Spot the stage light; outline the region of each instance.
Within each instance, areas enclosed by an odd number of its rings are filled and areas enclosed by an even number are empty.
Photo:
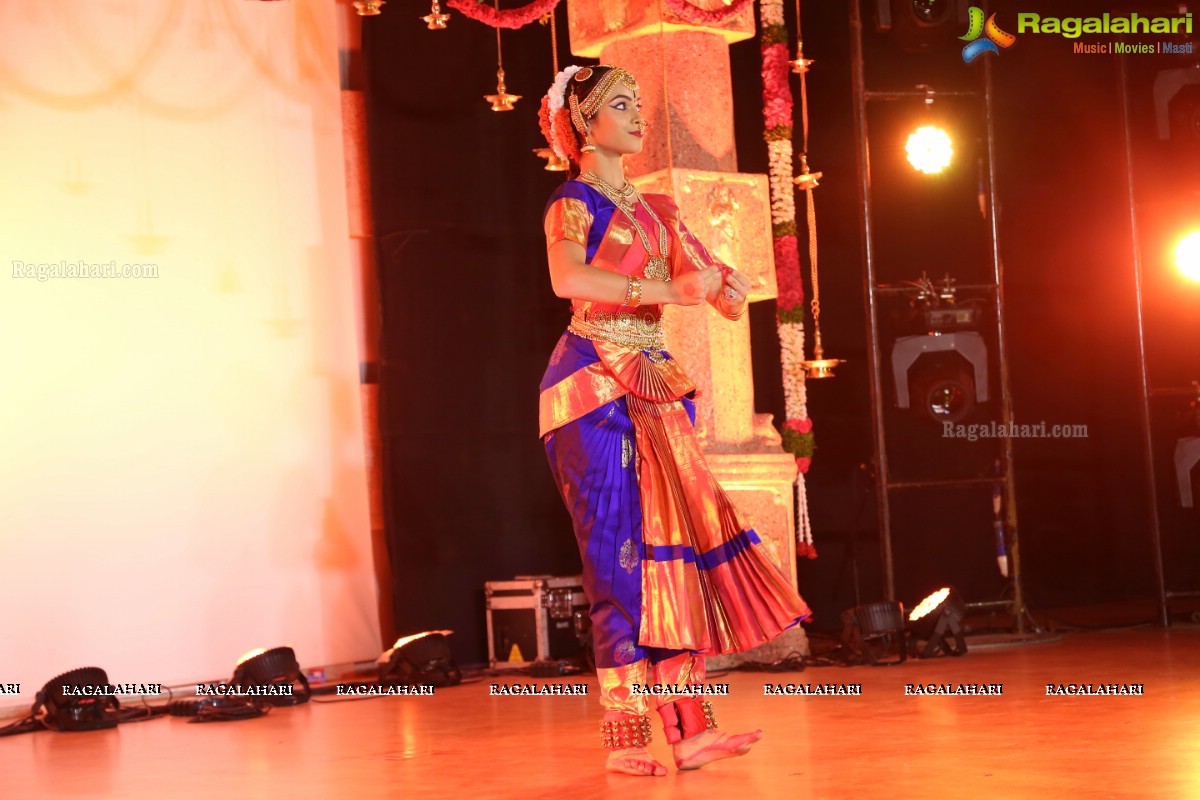
[[[910,402],[918,415],[937,423],[958,423],[970,415],[976,405],[972,379],[969,369],[956,358],[928,360],[911,373],[911,385]]]
[[[263,693],[263,699],[275,706],[292,705],[306,702],[312,694],[308,682],[301,670],[294,649],[284,646],[270,649],[260,648],[248,652],[238,659],[230,684],[242,689],[250,689],[272,687],[293,687],[292,695],[278,693]],[[297,692],[293,689],[297,682],[301,685],[302,692]]]
[[[63,731],[83,731],[113,728],[120,722],[119,703],[117,697],[101,692],[110,685],[106,671],[95,667],[86,667],[67,672],[52,679],[37,693],[33,707],[33,717],[44,711],[42,722],[49,729]],[[89,694],[80,694],[79,689],[85,689]]]
[[[941,128],[931,125],[925,125],[918,128],[908,137],[905,147],[909,163],[917,170],[925,174],[936,174],[941,172],[951,163],[953,148],[949,135]]]
[[[971,415],[977,403],[989,400],[987,349],[982,334],[970,329],[978,326],[980,313],[977,298],[959,302],[953,279],[947,273],[940,285],[934,285],[924,271],[918,280],[904,282],[910,300],[906,315],[897,321],[897,329],[913,334],[897,336],[893,344],[891,362],[897,405],[901,408],[911,408],[916,415],[937,423],[957,423]]]
[[[461,672],[452,657],[447,637],[452,631],[428,631],[400,638],[376,660],[379,665],[379,684],[391,686],[411,686],[422,685],[445,686],[456,685],[461,682]]]
[[[910,613],[908,618],[910,639],[914,648],[918,640],[926,641],[926,646],[920,654],[920,658],[930,658],[941,652],[948,655],[959,656],[967,653],[967,647],[960,623],[966,612],[966,607],[953,588],[944,587],[923,599]]]
[[[899,48],[906,52],[918,53],[941,47],[955,40],[960,30],[966,27],[971,0],[875,0],[875,23],[878,30],[889,32]]]
[[[1176,266],[1183,275],[1191,280],[1200,282],[1200,230],[1185,236],[1179,243],[1175,250],[1175,256]]]
[[[906,659],[905,625],[902,605],[897,602],[879,602],[858,606],[842,613],[843,622],[842,645],[848,655],[847,662],[852,663],[868,663],[874,666],[902,663]],[[881,659],[895,648],[897,660],[888,662]]]

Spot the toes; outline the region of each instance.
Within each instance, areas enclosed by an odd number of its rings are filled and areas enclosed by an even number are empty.
[[[654,761],[648,761],[643,759],[631,758],[626,758],[620,760],[620,766],[621,770],[630,774],[653,775],[658,775],[665,774],[665,768],[659,769],[661,765]]]

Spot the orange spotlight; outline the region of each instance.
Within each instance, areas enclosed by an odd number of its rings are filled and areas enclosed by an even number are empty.
[[[1176,266],[1184,276],[1194,281],[1200,282],[1200,231],[1196,231],[1184,237],[1177,246],[1175,252]]]
[[[906,146],[907,159],[914,168],[926,174],[934,174],[942,172],[950,163],[953,152],[951,140],[948,134],[939,127],[928,125],[917,128],[908,138]]]

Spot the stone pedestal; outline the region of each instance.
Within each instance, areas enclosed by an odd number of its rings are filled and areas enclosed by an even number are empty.
[[[605,48],[609,45],[632,40],[647,41],[646,37],[659,35],[660,28],[667,34],[678,32],[692,33],[697,32],[710,33],[721,39],[725,45],[752,38],[755,32],[754,4],[749,4],[735,17],[721,25],[694,26],[671,14],[668,8],[658,0],[568,0],[568,17],[572,52],[577,56],[605,59]],[[724,67],[728,73],[728,60],[726,55]],[[660,20],[659,13],[660,7],[663,13]]]
[[[640,191],[667,193],[675,199],[686,227],[717,257],[745,274],[752,282],[751,302],[776,297],[768,176],[737,173],[728,44],[754,36],[753,3],[722,26],[692,26],[674,17],[656,0],[567,0],[572,53],[627,68],[637,79],[648,128],[644,151],[626,159],[626,168]],[[797,471],[795,459],[784,450],[768,414],[755,414],[748,316],[736,321],[726,320],[707,304],[693,307],[667,305],[664,316],[667,348],[697,384],[697,429],[708,464],[733,501],[745,524],[758,532],[769,556],[796,586],[796,573],[793,484]],[[727,668],[747,660],[776,661],[790,653],[808,654],[805,632],[798,627],[773,642],[746,653],[710,659],[711,669]]]

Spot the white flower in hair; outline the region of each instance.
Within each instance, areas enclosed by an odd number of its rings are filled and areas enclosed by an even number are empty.
[[[552,148],[557,156],[561,159],[566,160],[568,155],[560,151],[557,141],[556,118],[557,112],[564,107],[566,87],[572,76],[583,67],[571,65],[558,73],[547,94]]]
[[[566,87],[569,81],[574,74],[583,68],[576,65],[571,65],[558,73],[553,83],[548,92],[549,104],[549,109],[552,115],[564,106],[565,102],[565,93]]]

